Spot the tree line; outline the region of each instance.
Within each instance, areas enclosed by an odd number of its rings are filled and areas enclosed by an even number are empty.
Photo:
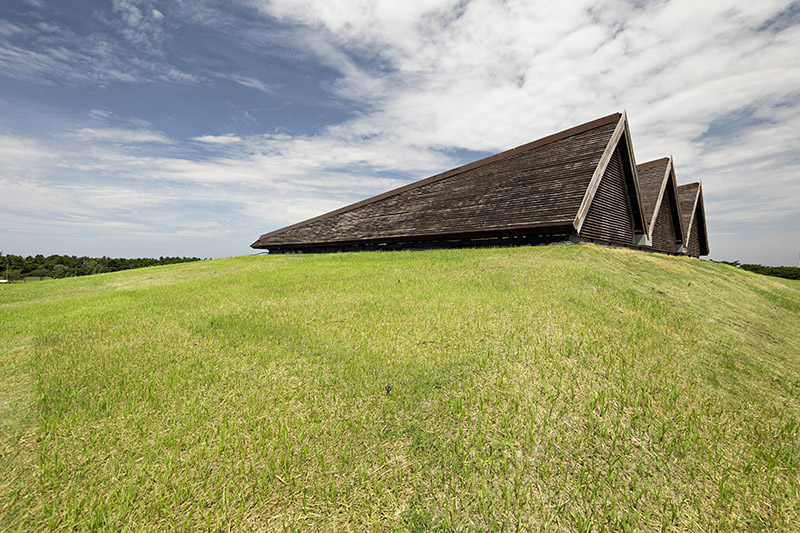
[[[88,275],[161,265],[198,261],[200,258],[188,257],[132,258],[134,259],[105,257],[96,258],[83,256],[53,255],[48,256],[38,255],[25,257],[11,254],[3,255],[0,251],[0,279],[5,279],[7,271],[9,281],[18,281],[33,277],[41,279],[50,278],[61,278]]]
[[[738,261],[718,261],[716,262],[727,264],[748,271],[764,275],[778,277],[795,280],[800,280],[800,268],[796,267],[782,266],[768,266],[756,264],[742,264]]]

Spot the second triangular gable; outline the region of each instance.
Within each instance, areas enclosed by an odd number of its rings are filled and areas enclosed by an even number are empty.
[[[656,216],[651,225],[650,232],[652,239],[652,247],[656,250],[669,253],[681,252],[685,243],[681,221],[680,208],[677,195],[677,187],[672,160],[670,159],[658,204],[656,208]]]
[[[673,196],[668,187],[663,197],[655,220],[651,229],[652,241],[652,247],[656,250],[664,252],[673,253],[677,251],[676,245],[679,245],[680,236],[676,235],[675,226],[676,220]]]

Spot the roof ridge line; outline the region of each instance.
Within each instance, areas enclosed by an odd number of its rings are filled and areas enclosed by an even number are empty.
[[[671,157],[664,157],[657,159],[653,160],[639,164],[637,164],[637,169],[645,170],[665,161],[669,161]]]
[[[294,228],[331,217],[396,195],[409,190],[433,183],[506,158],[512,155],[550,144],[620,120],[622,113],[617,112],[567,129],[484,158],[402,186],[366,199],[350,204],[334,210],[261,235],[251,247],[263,238],[274,236]]]

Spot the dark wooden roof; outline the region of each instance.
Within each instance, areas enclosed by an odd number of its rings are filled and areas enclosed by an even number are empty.
[[[689,231],[694,213],[695,205],[699,191],[700,186],[699,182],[689,183],[678,187],[679,199],[681,205],[682,219],[681,221],[685,231]]]
[[[616,144],[623,136],[628,147],[625,152],[632,161],[626,117],[616,113],[475,162],[468,164],[299,223],[263,235],[251,246],[255,248],[282,249],[319,246],[499,235],[517,235],[534,233],[573,232],[588,210],[606,164],[617,148]],[[634,220],[641,213],[633,168],[631,172],[634,177],[632,195],[635,209]],[[638,223],[646,228],[647,221]]]
[[[641,197],[646,216],[649,222],[650,236],[654,248],[666,252],[676,252],[681,244],[685,244],[686,240],[683,229],[682,214],[678,197],[674,165],[672,158],[662,158],[637,165]]]
[[[708,241],[701,183],[695,182],[677,187],[682,217],[682,224],[686,238],[686,243],[690,255],[697,256],[706,255],[710,252]]]

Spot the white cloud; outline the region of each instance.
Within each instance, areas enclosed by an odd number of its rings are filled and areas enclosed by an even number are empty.
[[[227,255],[248,253],[248,247],[265,225],[279,225],[288,220],[298,220],[356,201],[360,190],[374,194],[403,184],[403,180],[377,177],[363,172],[339,172],[329,167],[323,154],[315,154],[312,143],[304,145],[287,136],[241,138],[233,145],[242,145],[235,151],[200,161],[180,156],[155,156],[141,151],[138,143],[170,140],[158,132],[112,128],[85,128],[49,141],[15,136],[0,136],[0,156],[6,164],[0,171],[0,187],[4,192],[0,223],[6,230],[4,241],[11,248],[29,248],[57,235],[63,252],[77,253],[101,239],[121,255],[131,255],[123,243],[144,243],[148,237],[156,236],[160,249],[156,255]],[[202,228],[203,245],[196,241]],[[216,136],[212,144],[229,136]],[[346,165],[354,157],[338,160]]]
[[[9,37],[14,35],[26,33],[27,29],[19,25],[10,22],[5,20],[0,20],[0,36]]]
[[[103,141],[115,143],[147,143],[172,144],[174,141],[161,132],[144,130],[133,130],[122,128],[90,128],[86,127],[73,132],[69,135],[78,139],[87,140]]]
[[[274,89],[268,85],[257,79],[249,77],[239,75],[230,76],[230,79],[243,86],[255,89],[268,94],[274,94]]]
[[[94,119],[103,120],[111,118],[114,114],[108,110],[104,109],[90,109],[89,116]]]
[[[233,134],[226,134],[224,135],[207,135],[195,137],[192,140],[199,142],[211,144],[220,144],[224,145],[233,144],[237,144],[242,142],[242,138]]]
[[[53,159],[53,155],[43,143],[38,140],[10,135],[0,135],[0,159],[2,163],[0,171],[0,177],[14,176],[18,178],[23,178],[31,176],[37,176]]]

